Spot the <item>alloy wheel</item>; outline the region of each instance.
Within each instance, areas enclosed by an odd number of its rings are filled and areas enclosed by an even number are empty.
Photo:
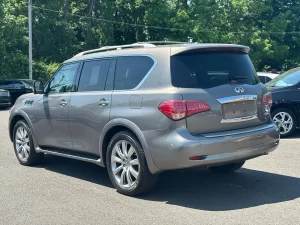
[[[116,143],[112,151],[111,158],[111,166],[113,175],[118,184],[123,188],[131,188],[137,185],[137,181],[139,176],[140,170],[140,165],[137,153],[137,151],[134,146],[133,146],[128,142],[124,140],[123,140]]]
[[[17,130],[15,136],[15,145],[18,156],[21,160],[25,161],[28,159],[30,152],[30,141],[28,133],[26,129],[22,126],[19,126]]]
[[[285,112],[280,112],[274,115],[276,116],[273,117],[273,121],[278,127],[280,131],[280,134],[283,135],[289,133],[293,127],[293,119],[291,115],[289,113]]]

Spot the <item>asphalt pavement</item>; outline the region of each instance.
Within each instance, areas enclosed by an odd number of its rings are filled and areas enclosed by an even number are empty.
[[[43,164],[35,167],[26,167],[19,164],[14,154],[13,146],[8,137],[8,123],[9,111],[0,111],[0,223],[5,225],[16,224],[40,225],[47,224],[99,224],[103,225],[124,224],[157,224],[161,225],[168,224],[215,224],[268,224],[277,225],[300,224],[300,132],[288,139],[282,140],[278,149],[269,155],[248,161],[242,169],[230,176],[217,176],[203,169],[194,169],[161,173],[157,187],[152,193],[137,198],[127,197],[117,193],[110,183],[108,176],[105,169],[92,164],[53,156],[47,156]]]

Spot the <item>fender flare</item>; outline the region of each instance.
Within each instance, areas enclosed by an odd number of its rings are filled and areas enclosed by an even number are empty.
[[[145,138],[142,132],[137,125],[132,122],[132,121],[122,118],[117,118],[119,119],[114,119],[108,122],[102,130],[99,142],[99,151],[101,159],[103,159],[103,150],[104,152],[103,145],[104,139],[108,131],[114,127],[119,126],[123,126],[132,131],[137,137],[140,142],[145,153],[146,160],[149,168],[150,172],[154,174],[159,172],[159,170],[155,165],[153,161],[151,153]],[[102,161],[103,165],[104,167],[104,161],[103,163]]]
[[[25,120],[28,125],[30,129],[32,134],[32,138],[34,143],[34,146],[37,147],[37,142],[35,138],[34,132],[33,125],[31,121],[29,116],[22,110],[19,110],[11,113],[13,113],[13,116],[10,117],[9,122],[9,136],[11,141],[13,142],[13,137],[12,135],[14,127],[11,124],[15,117],[20,116]]]
[[[9,122],[9,133],[11,141],[13,139],[12,135],[11,135],[14,128],[11,123],[12,123],[13,120],[18,116],[23,117],[26,122],[30,128],[33,134],[33,126],[29,117],[24,111],[20,110],[16,112],[13,112],[13,116],[10,117]]]

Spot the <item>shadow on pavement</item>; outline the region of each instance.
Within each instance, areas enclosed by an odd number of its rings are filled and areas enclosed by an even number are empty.
[[[300,130],[299,129],[295,130],[295,132],[291,134],[292,135],[286,138],[283,139],[288,139],[286,140],[291,139],[295,139],[300,138]]]
[[[155,189],[150,193],[138,198],[150,201],[166,202],[168,204],[208,211],[225,211],[248,208],[268,204],[278,203],[293,200],[300,197],[300,178],[247,169],[242,169],[233,174],[225,176],[216,175],[211,173],[206,170],[197,168],[185,170],[164,172],[160,175],[158,183]],[[79,161],[52,156],[47,156],[45,162],[41,167],[51,171],[70,176],[105,186],[112,187],[106,169],[95,165]]]
[[[109,179],[106,169],[94,164],[80,161],[61,157],[49,155],[46,155],[45,158],[44,162],[40,165],[39,166],[40,168],[44,168],[50,171],[51,171],[72,177],[73,177],[97,184],[102,185],[109,187],[113,187]]]
[[[224,211],[248,208],[268,204],[278,203],[293,200],[300,197],[300,178],[247,169],[242,169],[233,174],[225,176],[216,175],[212,174],[206,170],[194,169],[182,171],[172,171],[161,174],[160,180],[155,191],[150,195],[143,198],[153,201],[164,201],[168,204],[176,205],[196,209],[211,211]]]

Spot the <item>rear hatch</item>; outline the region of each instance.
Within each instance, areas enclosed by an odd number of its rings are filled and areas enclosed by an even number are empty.
[[[209,50],[198,52],[193,51],[193,53],[185,52],[177,53],[171,57],[171,71],[172,85],[178,88],[182,95],[183,100],[203,100],[210,106],[211,110],[206,112],[199,113],[186,118],[187,129],[193,134],[201,134],[240,129],[260,125],[267,122],[269,117],[265,115],[265,108],[262,104],[262,96],[266,93],[266,89],[257,76],[254,68],[248,55],[244,50],[238,51],[231,51],[227,48],[225,52],[222,48],[209,51]]]

